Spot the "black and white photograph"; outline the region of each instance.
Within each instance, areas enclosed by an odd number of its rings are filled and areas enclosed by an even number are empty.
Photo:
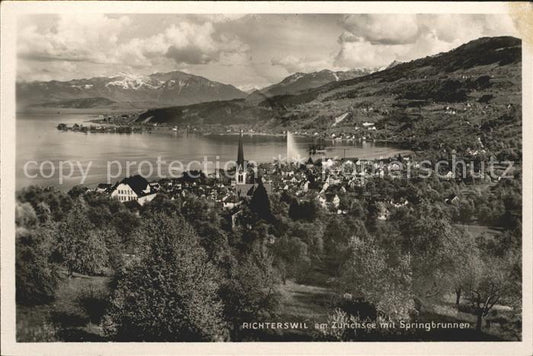
[[[378,11],[363,11],[353,2],[310,12],[302,2],[286,10],[236,3],[215,7],[173,4],[135,10],[115,2],[116,8],[99,8],[97,2],[76,9],[73,4],[38,7],[22,6],[23,12],[2,3],[2,21],[10,16],[10,42],[2,45],[2,64],[11,57],[13,66],[2,66],[3,106],[10,91],[14,100],[2,113],[2,332],[12,324],[15,345],[33,345],[33,353],[45,352],[47,345],[76,345],[82,354],[86,345],[181,344],[247,344],[255,354],[253,343],[311,347],[315,344],[363,347],[388,342],[441,345],[446,355],[445,342],[461,342],[462,347],[514,345],[525,355],[524,341],[531,342],[531,318],[530,265],[531,231],[531,160],[524,162],[529,132],[522,129],[533,120],[522,105],[531,105],[531,24],[532,3],[472,5],[465,11],[421,10],[373,5]],[[8,316],[3,312],[6,303],[12,303]]]

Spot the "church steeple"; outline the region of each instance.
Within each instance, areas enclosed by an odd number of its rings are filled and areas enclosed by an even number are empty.
[[[244,159],[243,144],[242,140],[243,132],[241,129],[239,137],[238,147],[237,162],[236,160],[237,166],[238,168],[243,169],[244,167]]]

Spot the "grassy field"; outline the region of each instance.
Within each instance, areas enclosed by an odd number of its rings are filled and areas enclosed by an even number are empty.
[[[56,341],[103,341],[104,339],[101,327],[98,324],[99,314],[103,313],[101,300],[107,292],[108,277],[88,276],[76,274],[69,279],[64,272],[64,277],[61,282],[54,302],[45,305],[31,306],[17,305],[17,341],[22,342]]]
[[[318,330],[314,328],[315,323],[323,323],[327,321],[329,313],[333,310],[335,301],[336,295],[333,291],[327,288],[315,286],[299,284],[288,279],[286,283],[280,286],[281,300],[281,305],[278,315],[270,321],[275,322],[296,322],[305,323],[307,328],[288,329],[280,330],[262,330],[254,334],[252,340],[259,341],[315,341],[323,339],[323,337]]]
[[[319,322],[324,322],[328,315],[327,311],[334,305],[336,295],[333,291],[326,288],[314,286],[298,284],[292,281],[289,281],[281,287],[282,294],[283,316],[296,321]]]
[[[394,341],[482,341],[519,340],[521,335],[517,331],[516,321],[512,321],[512,311],[509,307],[497,305],[489,317],[484,321],[482,334],[475,330],[476,318],[473,314],[458,310],[455,304],[454,295],[450,294],[441,299],[424,301],[422,310],[415,320],[419,322],[461,322],[470,324],[472,328],[458,331],[449,329],[420,330],[410,333],[394,332],[387,335],[387,340]],[[324,337],[320,332],[314,328],[315,323],[327,323],[329,314],[334,311],[340,298],[331,288],[299,284],[288,280],[281,288],[282,297],[280,314],[278,319],[282,321],[297,322],[305,322],[309,328],[305,330],[286,330],[276,333],[278,340],[288,341],[320,340]],[[381,339],[378,337],[370,337],[367,341]],[[270,337],[274,336],[270,332]]]
[[[468,224],[470,225],[461,225],[457,225],[464,228],[473,236],[476,237],[486,233],[492,235],[496,235],[498,234],[502,231],[498,229],[490,226],[482,225]]]
[[[17,306],[17,342],[83,341],[107,341],[99,322],[104,310],[104,301],[108,291],[109,277],[93,277],[76,274],[71,278],[64,277],[58,290],[56,299],[53,303],[37,306]],[[327,323],[329,315],[333,313],[340,298],[330,287],[300,284],[289,280],[280,286],[281,306],[278,314],[272,322],[300,322],[306,324],[307,328],[280,330],[264,330],[257,333],[249,340],[278,341],[304,341],[323,340],[324,336],[314,325],[318,323]],[[409,340],[442,340],[515,340],[520,338],[515,321],[511,321],[511,311],[508,307],[496,306],[495,310],[484,324],[481,335],[473,329],[458,332],[450,330],[433,330],[429,332],[422,330],[411,334],[393,333],[387,336],[388,340],[394,341]],[[440,300],[425,301],[422,311],[416,319],[420,322],[469,322],[474,328],[476,316],[456,309],[453,295],[448,295]],[[379,340],[379,338],[373,338],[364,340]]]

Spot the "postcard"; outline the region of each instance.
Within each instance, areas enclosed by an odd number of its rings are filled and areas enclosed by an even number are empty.
[[[532,351],[531,233],[532,193],[532,3],[228,2],[2,2],[1,214],[2,258],[2,349],[6,355],[305,354],[476,354],[529,355]]]

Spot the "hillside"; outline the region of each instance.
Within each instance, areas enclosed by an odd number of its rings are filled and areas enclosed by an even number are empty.
[[[117,103],[113,101],[106,98],[98,97],[92,98],[86,98],[66,100],[59,101],[40,104],[34,104],[29,107],[58,108],[89,108],[108,107]]]
[[[177,71],[166,73],[157,73],[146,76],[139,76],[127,74],[111,77],[102,77],[87,79],[78,79],[64,82],[58,81],[22,83],[17,83],[17,104],[21,107],[46,107],[73,108],[106,107],[123,105],[141,108],[154,107],[169,105],[186,105],[216,100],[229,100],[237,98],[243,98],[247,95],[233,86],[209,80],[205,78],[181,72]]]
[[[324,70],[310,73],[303,73],[297,72],[287,77],[280,82],[254,92],[246,99],[250,101],[261,101],[265,98],[282,95],[294,95],[309,89],[317,88],[331,82],[342,81],[370,74],[373,71],[369,69],[357,69],[359,70],[341,71]]]
[[[248,100],[202,104],[191,107],[179,107],[150,110],[142,114],[141,118],[152,117],[155,121],[176,124],[185,123],[216,123],[224,125],[231,123],[251,124],[255,129],[264,131],[301,130],[311,133],[319,131],[322,135],[337,134],[360,135],[409,145],[416,149],[440,148],[455,149],[477,149],[488,148],[514,156],[520,155],[521,110],[521,40],[511,37],[478,38],[449,52],[398,64],[390,68],[364,76],[342,81],[337,81],[293,95],[279,95],[254,103]],[[360,126],[365,121],[374,122],[377,128],[375,132],[363,132]],[[351,113],[350,118],[333,127],[334,119],[346,113]]]
[[[211,125],[222,124],[224,125],[233,124],[256,125],[258,121],[264,122],[274,117],[270,108],[264,106],[250,105],[243,99],[236,99],[229,101],[217,101],[186,106],[164,108],[152,109],[140,114],[136,121],[162,124],[181,125]],[[270,124],[275,125],[275,121]]]

